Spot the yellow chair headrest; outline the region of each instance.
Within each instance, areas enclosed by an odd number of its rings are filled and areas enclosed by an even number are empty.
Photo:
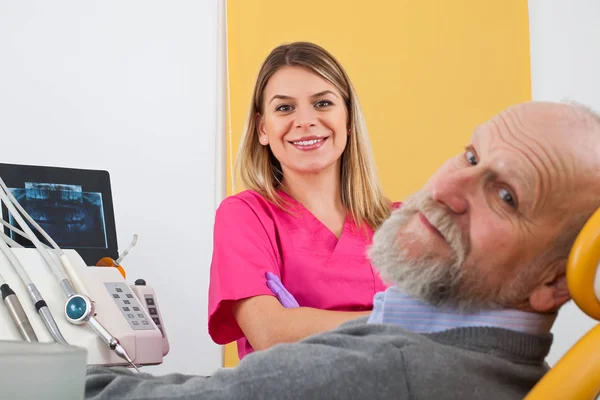
[[[571,296],[579,308],[590,317],[600,321],[600,303],[596,294],[595,285],[596,276],[600,259],[600,207],[588,220],[578,235],[571,250],[567,265],[566,276],[568,288]]]

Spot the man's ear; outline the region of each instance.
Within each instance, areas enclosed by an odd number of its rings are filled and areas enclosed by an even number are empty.
[[[550,279],[544,281],[534,289],[529,298],[530,307],[537,312],[544,313],[553,312],[557,310],[565,303],[570,300],[570,296],[567,285],[566,276],[564,272],[558,275],[555,275]]]

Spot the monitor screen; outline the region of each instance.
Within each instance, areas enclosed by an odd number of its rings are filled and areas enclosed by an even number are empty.
[[[109,173],[105,171],[9,164],[0,164],[0,175],[17,201],[46,233],[63,249],[75,249],[89,266],[93,266],[103,257],[118,258],[118,252]],[[27,239],[5,227],[4,231],[9,237],[25,247],[33,247],[32,243]],[[2,218],[13,226],[21,228],[3,203],[2,208]],[[33,227],[29,224],[40,241],[49,244]]]

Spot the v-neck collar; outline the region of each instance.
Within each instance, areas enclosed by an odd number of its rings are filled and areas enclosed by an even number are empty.
[[[326,241],[334,251],[338,246],[339,243],[344,237],[349,228],[350,220],[349,222],[348,213],[346,213],[341,233],[339,239],[332,230],[328,227],[319,219],[306,207],[301,203],[290,195],[282,190],[278,190],[279,194],[294,205],[298,210],[302,212],[304,218],[310,226],[310,234],[317,240]]]

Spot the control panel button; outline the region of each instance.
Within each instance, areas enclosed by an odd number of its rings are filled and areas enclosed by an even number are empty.
[[[140,302],[137,297],[133,294],[129,285],[125,283],[105,282],[104,285],[110,296],[112,296],[116,306],[118,307],[123,317],[128,322],[129,328],[136,331],[141,330],[151,330],[155,328],[150,322],[149,316],[145,311],[145,304]]]

